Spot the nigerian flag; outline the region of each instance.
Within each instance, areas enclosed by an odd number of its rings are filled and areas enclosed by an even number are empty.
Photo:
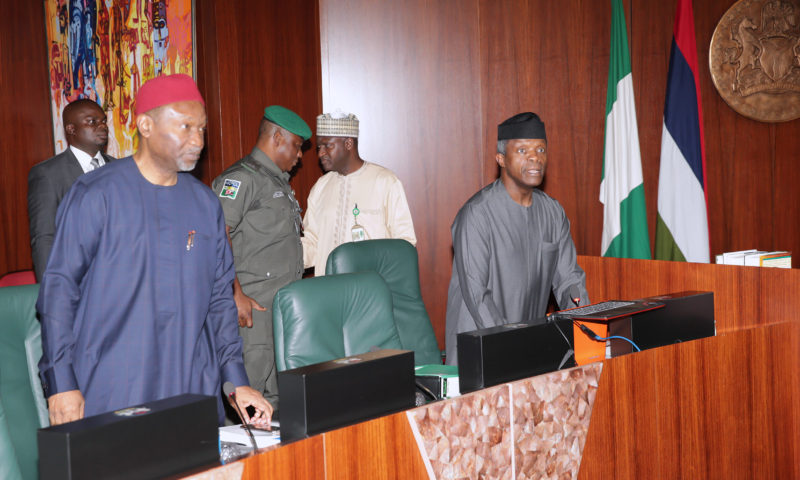
[[[607,95],[603,173],[600,189],[600,200],[604,205],[604,220],[601,251],[603,256],[650,259],[650,248],[646,214],[641,159],[638,137],[630,60],[625,17],[621,0],[612,0],[612,19],[609,75]]]

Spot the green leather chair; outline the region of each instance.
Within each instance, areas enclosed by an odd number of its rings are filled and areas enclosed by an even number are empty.
[[[422,300],[419,281],[418,257],[416,248],[407,241],[399,239],[379,239],[345,243],[334,249],[327,259],[326,274],[340,274],[352,272],[374,271],[379,273],[388,286],[392,294],[393,314],[403,349],[415,351],[415,365],[442,364],[442,358],[430,320]]]
[[[38,376],[38,362],[42,355],[40,326],[36,316],[35,304],[38,294],[38,284],[0,288],[0,479],[38,479],[37,461],[38,457],[37,440],[37,429],[49,426],[47,406]]]
[[[277,292],[273,302],[273,319],[276,365],[279,371],[369,352],[373,347],[401,349],[402,345],[392,315],[392,300],[388,287],[375,271],[353,274],[325,276],[298,280],[284,287]]]

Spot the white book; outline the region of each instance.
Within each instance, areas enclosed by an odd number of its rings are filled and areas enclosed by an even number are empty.
[[[764,251],[755,251],[757,252],[748,253],[744,255],[744,266],[761,266],[761,259],[763,255],[768,253]]]
[[[240,425],[224,426],[219,428],[219,436],[221,441],[236,443],[249,446],[251,443],[250,438],[246,430]],[[253,428],[251,429],[255,438],[258,448],[262,448],[280,443],[280,432],[278,428],[274,427],[271,431],[262,430]]]
[[[786,251],[778,251],[774,252],[770,252],[760,256],[760,266],[768,267],[787,268],[791,268],[792,262],[791,253]]]
[[[754,249],[749,249],[751,250],[746,250],[733,252],[729,252],[723,253],[723,263],[726,265],[744,265],[745,255],[758,252]]]

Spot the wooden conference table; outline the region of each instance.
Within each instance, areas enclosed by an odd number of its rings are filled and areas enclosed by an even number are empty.
[[[800,287],[800,270],[791,270],[587,257],[578,257],[586,272],[591,299],[636,298],[684,290],[707,290],[715,292],[716,337],[662,347],[518,381],[342,428],[283,446],[270,447],[238,462],[197,473],[193,478],[370,479],[463,478],[538,478],[578,471],[577,478],[627,479],[656,478],[800,478]]]

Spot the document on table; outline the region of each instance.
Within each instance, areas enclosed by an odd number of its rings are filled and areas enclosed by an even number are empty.
[[[231,442],[246,445],[251,445],[250,439],[246,430],[240,425],[232,425],[219,428],[219,432],[220,440],[224,442]],[[280,443],[280,432],[278,428],[273,427],[271,431],[262,430],[253,428],[252,431],[256,441],[258,448],[263,448],[272,445]]]

